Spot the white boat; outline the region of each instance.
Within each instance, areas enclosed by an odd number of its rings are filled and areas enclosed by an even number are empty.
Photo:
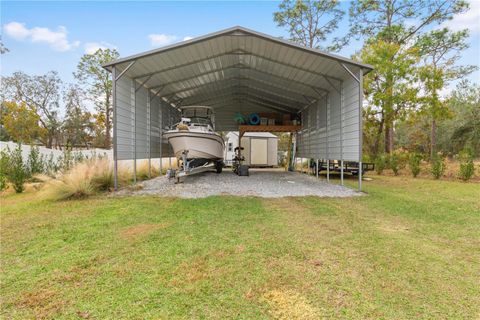
[[[223,166],[224,146],[224,141],[222,137],[214,131],[214,115],[212,107],[198,106],[190,106],[186,107],[181,107],[182,116],[180,122],[176,124],[169,130],[164,133],[164,135],[173,149],[175,156],[186,164],[186,168],[191,168],[201,166],[212,162],[219,166]]]

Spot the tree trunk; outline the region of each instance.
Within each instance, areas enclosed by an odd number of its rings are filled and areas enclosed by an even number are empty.
[[[431,128],[431,145],[430,154],[432,160],[433,158],[435,153],[436,145],[436,122],[435,118],[432,119]]]
[[[385,148],[385,153],[390,154],[393,150],[393,125],[390,121],[386,121],[385,124],[384,140]]]
[[[375,157],[376,158],[380,149],[380,141],[383,135],[384,125],[384,121],[383,114],[380,122],[378,126],[378,129],[377,134],[375,138],[374,147],[373,153]]]

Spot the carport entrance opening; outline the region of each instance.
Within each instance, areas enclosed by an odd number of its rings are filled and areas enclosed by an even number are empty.
[[[363,75],[372,70],[371,66],[339,56],[308,48],[241,27],[235,27],[172,45],[113,61],[103,66],[112,72],[113,86],[115,187],[117,187],[117,164],[119,160],[134,160],[134,179],[137,160],[167,157],[172,157],[171,149],[161,133],[179,120],[179,107],[193,105],[212,106],[215,111],[215,126],[217,131],[239,131],[239,126],[235,119],[237,114],[244,114],[272,112],[297,120],[300,126],[295,129],[296,138],[295,156],[305,158],[345,161],[358,163],[361,172],[362,144],[362,115],[361,108],[363,101],[362,87]],[[284,128],[268,130],[279,132],[292,125],[289,121],[277,124]]]

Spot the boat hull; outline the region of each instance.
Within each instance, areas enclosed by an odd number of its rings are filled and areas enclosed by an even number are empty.
[[[182,158],[183,152],[188,150],[187,159],[195,159],[222,160],[224,151],[224,142],[222,138],[216,134],[206,133],[200,133],[188,131],[177,131],[173,132],[166,132],[164,135],[173,149],[174,154],[178,158]]]

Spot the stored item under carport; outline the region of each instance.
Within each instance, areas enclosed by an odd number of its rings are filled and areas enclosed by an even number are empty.
[[[239,166],[238,175],[241,176],[249,176],[249,166],[247,165],[241,165]]]

